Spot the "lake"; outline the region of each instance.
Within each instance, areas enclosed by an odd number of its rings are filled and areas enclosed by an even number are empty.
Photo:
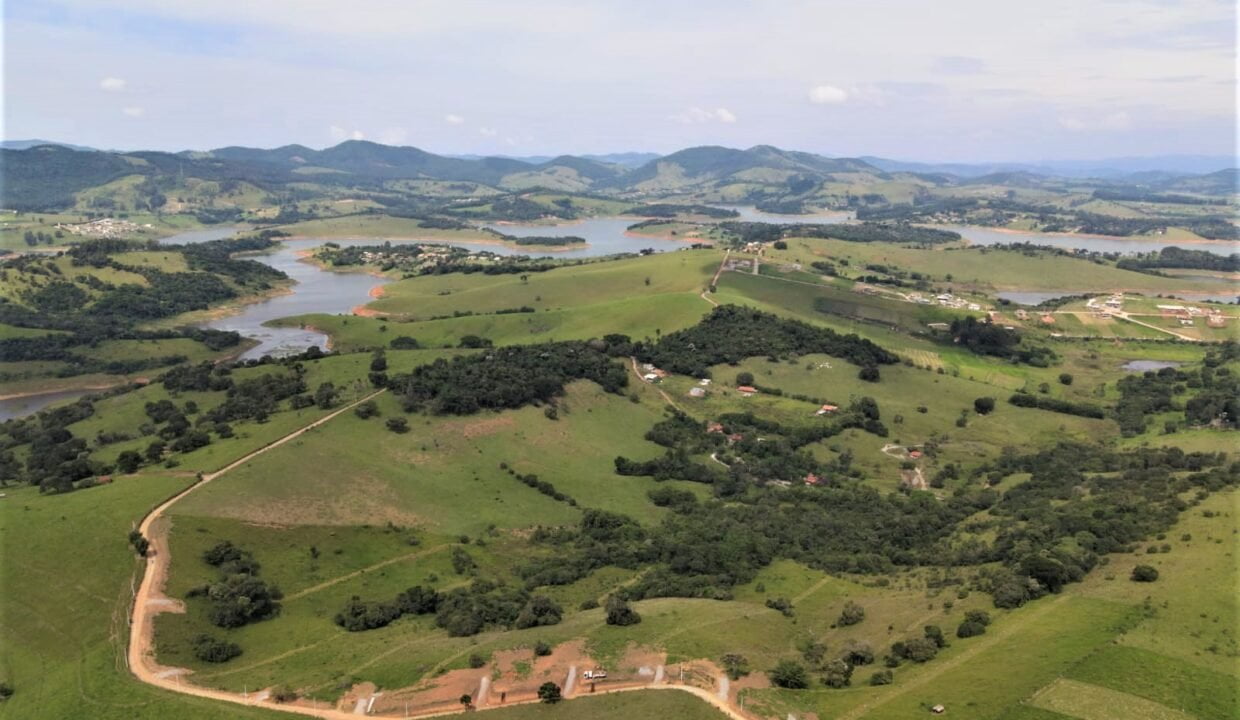
[[[0,399],[0,422],[30,415],[54,404],[70,401],[95,391],[87,390],[67,390],[43,393],[29,396]]]
[[[1027,291],[1005,291],[995,293],[995,297],[1020,305],[1035,306],[1047,301],[1072,295],[1095,294],[1088,291],[1065,291],[1049,292]]]
[[[556,237],[577,236],[585,239],[589,247],[578,247],[574,249],[549,252],[537,252],[498,246],[476,245],[465,243],[451,243],[472,249],[483,249],[506,255],[521,254],[539,257],[568,258],[595,257],[623,253],[634,253],[647,248],[662,251],[669,251],[687,248],[691,244],[682,241],[645,237],[639,237],[626,234],[628,227],[641,221],[638,217],[603,217],[556,225],[516,224],[490,224],[483,226],[514,237],[548,236]]]
[[[1226,255],[1240,251],[1240,243],[1225,241],[1191,242],[1178,242],[1153,238],[1134,238],[1079,235],[1063,233],[1044,233],[998,230],[976,226],[934,225],[939,228],[958,232],[972,245],[1000,245],[1022,243],[1029,243],[1066,249],[1082,249],[1090,251],[1108,253],[1146,253],[1159,250],[1164,247],[1175,246],[1186,249],[1201,250],[1220,255]]]

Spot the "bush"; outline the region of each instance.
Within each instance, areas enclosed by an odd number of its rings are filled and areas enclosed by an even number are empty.
[[[478,653],[471,653],[468,659],[468,664],[471,669],[478,669],[483,667],[487,661],[486,657]]]
[[[1072,385],[1074,378],[1070,373],[1061,373],[1058,377],[1060,383],[1066,386]]]
[[[735,680],[748,675],[750,671],[748,660],[742,655],[735,653],[727,653],[721,659],[721,665],[730,679]]]
[[[980,415],[986,415],[993,411],[995,407],[995,399],[992,397],[980,397],[975,399],[974,404],[975,411]]]
[[[406,336],[400,336],[393,338],[388,345],[393,349],[401,350],[416,349],[420,349],[420,343],[414,338]]]
[[[561,688],[553,682],[548,681],[539,686],[537,694],[541,702],[549,704],[553,704],[558,702],[562,699]]]
[[[809,685],[808,675],[804,666],[794,660],[785,659],[780,661],[768,674],[771,682],[774,686],[790,689],[806,689]]]
[[[1158,570],[1151,566],[1147,565],[1139,565],[1133,568],[1130,579],[1135,582],[1153,582],[1157,580],[1159,576]]]
[[[863,621],[865,617],[865,611],[863,607],[852,601],[847,601],[839,617],[835,623],[841,627],[854,625]]]
[[[550,656],[552,652],[552,646],[544,641],[537,641],[534,646],[533,651],[535,656],[540,657]]]
[[[610,625],[621,626],[626,626],[636,624],[641,622],[641,616],[634,610],[629,605],[625,600],[614,595],[607,597],[606,608],[606,623]]]
[[[984,634],[986,631],[986,627],[979,623],[966,620],[959,625],[956,632],[957,638],[968,638]]]
[[[369,400],[357,406],[354,410],[355,415],[361,419],[367,419],[379,415],[379,411],[376,404],[373,400]]]
[[[882,670],[874,673],[870,676],[869,683],[872,686],[891,685],[893,681],[893,673],[889,670]]]
[[[405,418],[398,417],[396,418],[390,418],[385,421],[385,425],[390,432],[401,434],[408,432],[409,428],[408,420]]]
[[[235,643],[223,641],[206,634],[200,634],[195,639],[193,645],[193,653],[196,658],[205,662],[218,663],[226,662],[242,654],[242,649]]]
[[[793,614],[793,606],[790,600],[784,597],[777,598],[768,598],[765,602],[766,607],[778,611],[786,617],[791,617]]]

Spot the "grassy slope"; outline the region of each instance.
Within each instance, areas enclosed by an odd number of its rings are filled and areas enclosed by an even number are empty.
[[[0,673],[17,691],[12,699],[0,705],[0,718],[56,718],[88,716],[99,720],[172,717],[211,720],[226,718],[271,718],[276,714],[187,699],[139,684],[128,676],[124,663],[128,605],[139,564],[125,540],[126,533],[147,509],[184,486],[185,478],[142,477],[64,496],[41,496],[33,489],[6,490],[8,497],[0,501],[0,533],[5,548],[0,573],[0,618],[3,640],[0,644]]]
[[[1143,290],[1151,293],[1195,289],[1204,292],[1211,292],[1210,284],[1184,279],[1161,277],[1117,269],[1111,266],[1049,253],[1025,254],[1011,251],[976,248],[965,249],[956,247],[927,249],[903,247],[888,243],[864,243],[819,239],[794,239],[788,241],[788,250],[768,250],[771,260],[800,262],[806,265],[815,260],[848,258],[851,264],[849,270],[860,272],[864,265],[872,263],[895,265],[931,276],[940,282],[950,273],[953,282],[966,288],[1004,290],[1054,290],[1104,292],[1112,289]]]

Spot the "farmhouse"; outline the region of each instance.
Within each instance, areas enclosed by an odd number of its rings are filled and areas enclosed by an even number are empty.
[[[829,404],[823,404],[816,413],[816,415],[822,415],[835,412],[838,410],[838,406],[833,405]]]
[[[737,391],[744,397],[748,397],[758,393],[757,389],[751,386],[746,385],[742,385],[737,387]]]

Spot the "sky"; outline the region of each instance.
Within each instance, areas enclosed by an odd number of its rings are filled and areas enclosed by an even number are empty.
[[[1232,0],[831,0],[711,0],[211,0],[5,0],[3,12],[3,136],[8,139],[42,138],[103,148],[181,150],[238,145],[273,147],[297,142],[317,149],[352,138],[415,146],[437,153],[529,155],[634,151],[667,152],[694,145],[771,145],[837,156],[870,155],[935,162],[1040,161],[1176,154],[1236,155],[1236,8]]]

